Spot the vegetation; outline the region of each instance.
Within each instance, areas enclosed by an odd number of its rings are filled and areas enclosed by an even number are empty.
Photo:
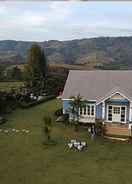
[[[46,139],[46,143],[47,143],[51,140],[51,136],[52,124],[52,120],[50,116],[44,116],[44,129],[43,127]]]
[[[130,69],[132,68],[132,64],[131,60],[132,56],[132,51],[131,47],[132,43],[132,37],[102,37],[98,38],[95,38],[85,39],[66,41],[56,41],[56,40],[37,43],[40,47],[45,49],[46,57],[49,63],[60,64],[84,64],[87,68],[94,69],[92,68],[114,69],[112,68],[119,69]],[[32,42],[7,41],[0,41],[0,63],[11,64],[20,64],[25,62],[26,64],[27,59],[27,55],[28,51],[32,44]]]
[[[32,100],[29,98],[30,97],[26,95],[24,99],[19,103],[19,106],[22,108],[26,108],[24,109],[28,108],[38,105],[41,103],[42,103],[46,102],[55,98],[56,96],[53,95],[43,96],[41,100]]]
[[[39,45],[35,44],[34,43],[29,51],[28,57],[27,64],[25,68],[25,72],[27,73],[26,78],[25,78],[27,82],[27,86],[33,90],[34,91],[41,94],[43,93],[46,87],[46,76],[47,68],[47,64],[44,52],[45,51],[41,49]]]
[[[8,92],[12,90],[13,89],[17,91],[18,90],[19,90],[22,86],[23,88],[24,82],[20,81],[15,82],[17,81],[14,82],[12,81],[9,82],[0,82],[0,91],[4,91]]]
[[[10,112],[16,108],[17,107],[16,98],[12,93],[13,92],[7,93],[9,92],[0,92],[0,115],[3,115]]]
[[[73,97],[75,96],[71,97],[72,100],[70,102],[70,106],[69,110],[72,115],[72,120],[75,126],[75,129],[77,132],[78,128],[79,121],[80,115],[79,110],[83,107],[84,107],[86,102],[84,101],[83,100],[80,95],[76,95],[78,96]]]
[[[23,80],[23,74],[19,67],[18,66],[14,66],[14,67],[7,68],[5,71],[5,75],[4,76],[5,80],[19,80],[17,81]]]
[[[0,128],[7,129],[15,128],[19,130],[24,128],[30,130],[30,134],[18,133],[0,133],[0,152],[2,156],[0,167],[0,182],[3,184],[7,184],[11,183],[16,184],[37,184],[53,184],[51,183],[58,184],[70,184],[68,183],[77,184],[89,183],[96,184],[124,184],[131,184],[131,173],[132,167],[131,160],[132,146],[128,143],[124,143],[116,141],[105,140],[101,138],[95,139],[93,142],[88,135],[88,132],[84,130],[79,130],[76,134],[71,126],[64,126],[61,124],[56,124],[53,114],[54,114],[54,111],[61,107],[61,102],[57,100],[53,100],[48,102],[32,108],[28,109],[18,109],[12,113],[8,117],[8,122],[0,126]],[[42,125],[43,127],[43,116],[49,115],[52,116],[53,120],[52,124],[53,128],[52,135],[54,139],[58,144],[53,147],[46,147],[42,145],[43,136],[41,130]],[[79,152],[73,151],[68,148],[67,144],[69,140],[74,138],[85,141],[89,144],[85,151]]]

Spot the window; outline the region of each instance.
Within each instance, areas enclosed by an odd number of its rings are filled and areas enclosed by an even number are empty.
[[[120,107],[113,107],[113,113],[116,114],[120,114]]]
[[[87,105],[82,108],[80,108],[80,115],[89,116],[94,116],[95,114],[95,106],[91,104]]]
[[[121,121],[124,122],[125,122],[125,107],[121,107]]]
[[[87,115],[90,115],[90,105],[88,105],[87,108]]]
[[[108,121],[112,121],[112,106],[108,106]]]
[[[95,114],[95,106],[90,104],[88,105],[87,106],[87,115],[90,116],[94,116]]]
[[[94,116],[94,106],[92,104],[91,109],[91,115]]]
[[[86,105],[84,108],[84,115],[86,115]]]
[[[82,108],[80,108],[80,115],[82,115]]]

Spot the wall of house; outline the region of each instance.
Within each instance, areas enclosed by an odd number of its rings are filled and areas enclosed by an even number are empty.
[[[96,117],[97,119],[101,119],[102,117],[102,103],[98,104],[100,105],[96,105]]]
[[[129,121],[129,101],[125,99],[120,100],[116,100],[110,99],[111,100],[106,100],[105,105],[105,110],[106,108],[105,113],[105,119],[107,116],[107,107],[108,103],[110,105],[122,105],[123,107],[123,105],[127,107],[127,115],[126,120]]]
[[[69,101],[70,100],[63,100],[63,113],[66,114],[70,106]]]
[[[63,114],[68,113],[68,109],[70,108],[70,102],[69,104],[70,100],[63,100],[63,113],[65,113]],[[101,106],[98,107],[100,108],[96,108],[97,112],[96,112],[100,118],[101,114],[100,116],[101,112],[100,113],[101,109]],[[95,104],[95,102],[94,101],[90,102],[92,101],[88,101],[87,104]]]

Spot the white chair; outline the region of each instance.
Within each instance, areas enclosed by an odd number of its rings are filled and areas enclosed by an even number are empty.
[[[68,147],[71,149],[73,146],[73,144],[72,143],[68,143]]]
[[[74,139],[73,139],[69,142],[74,143],[77,141]]]
[[[74,142],[74,147],[77,148],[80,144],[80,142]]]
[[[78,145],[77,148],[80,152],[83,148],[83,146],[82,145]]]
[[[81,145],[85,147],[86,147],[86,142],[84,141],[80,143],[82,144]]]

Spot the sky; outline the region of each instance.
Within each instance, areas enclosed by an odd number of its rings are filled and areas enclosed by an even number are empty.
[[[86,38],[96,37],[103,36],[132,36],[132,2],[128,1],[128,2],[119,1],[113,2],[99,2],[95,1],[91,2],[71,1],[66,2],[58,1],[59,2],[51,1],[27,1],[0,1],[0,40],[17,40],[34,41],[57,40],[66,40]]]

